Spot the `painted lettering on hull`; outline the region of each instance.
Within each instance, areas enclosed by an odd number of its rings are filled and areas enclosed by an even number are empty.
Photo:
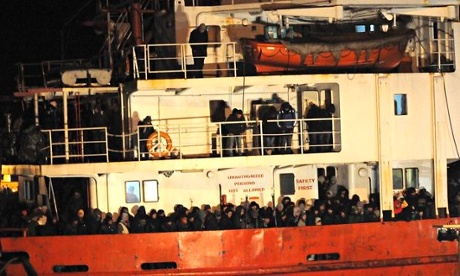
[[[311,190],[314,188],[311,186],[298,186],[297,190]]]
[[[249,189],[244,189],[243,192],[261,192],[265,191],[265,188],[253,188]]]
[[[315,179],[313,178],[307,178],[303,179],[296,179],[296,184],[301,184],[314,183],[315,181]]]

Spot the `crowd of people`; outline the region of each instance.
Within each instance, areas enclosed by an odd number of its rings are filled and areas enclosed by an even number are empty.
[[[308,127],[309,145],[310,147],[309,152],[328,152],[332,151],[333,147],[333,115],[336,111],[335,105],[326,99],[323,106],[318,106],[313,102],[309,102],[306,113],[306,118],[311,120],[308,123]]]
[[[210,205],[196,206],[188,208],[178,203],[170,214],[162,209],[151,209],[148,213],[143,205],[130,210],[126,207],[121,207],[117,214],[105,213],[98,209],[88,210],[80,194],[75,192],[58,220],[52,213],[46,205],[35,208],[29,212],[29,208],[18,208],[21,212],[11,220],[11,225],[2,224],[2,227],[15,227],[27,229],[27,236],[74,235],[101,234],[120,234],[187,231],[200,231],[259,228],[310,226],[370,222],[381,222],[379,194],[370,194],[368,199],[363,200],[357,195],[349,196],[349,191],[343,186],[337,185],[335,177],[327,178],[323,176],[318,176],[318,183],[320,190],[318,199],[300,199],[295,202],[288,196],[283,197],[279,204],[274,207],[270,206],[260,206],[255,202],[245,202],[239,205],[229,204],[211,207]],[[394,196],[394,220],[411,220],[435,218],[434,201],[432,195],[422,188],[417,191],[413,188],[409,188],[403,192]],[[455,209],[451,209],[451,216],[458,216]]]
[[[296,111],[289,102],[280,99],[275,103],[279,104],[279,109],[274,105],[270,105],[266,106],[261,114],[262,133],[257,125],[253,131],[253,148],[259,148],[263,150],[264,155],[281,154],[288,154],[293,153],[292,143],[294,131],[298,123],[298,117]],[[308,119],[307,123],[304,127],[308,132],[308,143],[309,147],[308,152],[329,152],[333,150],[333,116],[336,111],[334,104],[326,100],[322,106],[319,106],[310,100],[304,114],[304,118]],[[244,151],[242,140],[248,127],[241,109],[234,108],[222,126],[222,133],[225,156],[233,156],[235,152],[240,157]],[[261,134],[261,138],[257,140],[257,134]]]
[[[262,128],[263,134],[260,141],[253,141],[253,145],[257,148],[263,142],[264,155],[293,153],[292,148],[292,140],[294,129],[297,124],[297,115],[295,109],[287,102],[282,101],[279,111],[274,105],[269,106],[262,117]],[[244,149],[242,139],[248,127],[246,120],[241,109],[234,108],[231,113],[226,119],[225,122],[222,126],[222,132],[225,156],[234,156],[234,152],[239,156],[243,155]],[[253,131],[257,134],[259,130],[258,127]]]
[[[263,148],[264,155],[293,153],[292,143],[295,130],[299,124],[297,112],[290,103],[280,98],[276,98],[269,104],[260,108],[264,111],[258,114],[261,125],[250,125],[246,120],[243,110],[234,107],[229,115],[221,119],[222,124],[219,130],[222,135],[222,147],[223,155],[230,156],[248,154],[260,155]],[[52,151],[54,163],[64,162],[64,137],[62,115],[62,104],[54,100],[41,104],[40,109],[40,127],[35,126],[32,112],[26,112],[20,117],[8,124],[9,131],[1,132],[3,140],[2,161],[9,164],[18,161],[22,163],[44,164],[48,162]],[[72,156],[72,161],[95,162],[106,162],[108,153],[108,161],[122,161],[122,145],[119,103],[116,99],[107,99],[95,98],[94,101],[85,103],[82,107],[81,118],[69,116],[69,125],[95,129],[87,129],[83,131],[84,147],[75,142],[82,138],[74,131],[69,132],[69,151]],[[309,120],[303,129],[308,129],[309,142],[309,152],[332,151],[332,115],[335,111],[334,104],[326,104],[320,107],[311,102],[308,106],[303,117]],[[150,136],[155,130],[152,124],[152,116],[147,116],[142,120],[132,121],[135,126],[134,131],[139,130],[138,135],[132,135],[131,146],[136,154],[140,154],[140,160],[147,160],[151,159],[147,145]],[[252,129],[252,147],[247,146],[246,131]],[[49,135],[40,132],[44,130],[55,130]],[[130,155],[127,160],[132,160]],[[48,146],[52,141],[52,147]]]

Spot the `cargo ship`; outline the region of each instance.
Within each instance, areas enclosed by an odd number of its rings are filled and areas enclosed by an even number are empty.
[[[167,231],[106,235],[101,234],[71,235],[67,232],[48,234],[22,229],[1,229],[1,273],[8,275],[53,275],[57,274],[122,275],[305,275],[389,274],[452,275],[458,274],[458,224],[455,188],[459,155],[457,141],[460,134],[460,110],[451,107],[460,100],[456,85],[460,77],[456,69],[460,32],[458,1],[411,1],[407,2],[343,1],[114,1],[98,1],[97,14],[81,27],[92,28],[105,38],[99,56],[75,60],[45,61],[38,64],[18,63],[18,86],[14,95],[27,108],[19,118],[8,118],[2,134],[5,142],[2,153],[2,185],[14,190],[22,206],[46,211],[43,225],[68,223],[81,214],[71,210],[77,200],[82,208],[81,216],[86,218],[99,211],[102,218],[123,216],[122,206],[135,216],[141,210],[164,210],[167,214],[186,208],[188,217],[194,207],[217,219],[227,215],[230,206],[242,206],[248,218],[254,205],[269,212],[260,223],[232,229],[202,227],[195,231]],[[287,200],[312,215],[313,222],[299,226],[285,223]],[[314,213],[339,197],[341,193],[348,203],[355,199],[351,214],[330,207],[335,219],[326,223],[326,214]],[[276,45],[280,53],[271,56],[263,70],[257,48]],[[409,216],[400,217],[409,199],[423,198],[424,202],[417,202]],[[201,28],[207,35],[206,41],[192,42],[191,33]],[[288,56],[297,56],[297,66],[292,70],[285,70]],[[243,118],[238,123],[243,130],[234,132],[232,117]],[[202,46],[206,51],[194,56],[193,46]],[[280,118],[286,105],[292,117],[287,119]],[[350,37],[362,44],[351,48]],[[322,46],[305,43],[322,39]],[[336,56],[325,64],[325,56]],[[302,40],[304,52],[297,49]],[[363,220],[364,212],[372,218]]]

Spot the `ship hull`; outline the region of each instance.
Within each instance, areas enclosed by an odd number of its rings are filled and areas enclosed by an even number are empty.
[[[25,252],[29,255],[31,264],[39,275],[49,275],[68,269],[84,269],[80,272],[92,274],[158,274],[207,275],[289,274],[293,275],[311,273],[328,275],[352,273],[362,275],[371,273],[384,274],[392,272],[399,274],[436,275],[455,275],[457,271],[457,242],[437,242],[437,232],[433,225],[450,223],[451,219],[437,219],[406,222],[390,222],[302,227],[213,231],[160,233],[144,234],[68,236],[11,238],[2,238],[3,252]],[[24,273],[23,267],[19,264],[12,264],[7,269],[8,275],[16,275]]]

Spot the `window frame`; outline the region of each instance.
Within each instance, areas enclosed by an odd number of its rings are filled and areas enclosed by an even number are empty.
[[[142,181],[143,197],[144,202],[158,202],[160,197],[159,194],[159,181],[155,179],[151,179],[147,180],[144,180]],[[150,183],[155,183],[155,187],[154,188],[156,195],[154,195],[153,199],[150,199],[150,188],[147,186],[150,186]]]
[[[138,203],[142,202],[141,201],[140,180],[129,180],[124,182],[125,186],[124,184],[125,194],[125,202],[129,204]],[[127,194],[128,196],[128,190],[130,187],[134,187],[134,193],[137,197],[137,201],[128,200]]]

